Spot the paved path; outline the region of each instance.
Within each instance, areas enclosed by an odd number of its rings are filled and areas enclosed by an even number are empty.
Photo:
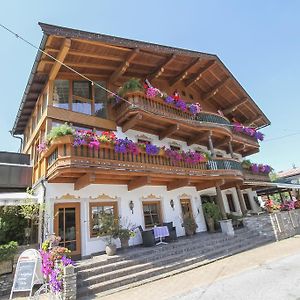
[[[240,299],[247,300],[300,300],[300,235],[280,242],[274,243],[232,256],[208,265],[164,279],[114,294],[99,298],[99,300],[176,300],[230,300]],[[28,299],[26,298],[13,298],[16,299]],[[0,298],[2,300],[8,298]]]
[[[245,300],[300,300],[300,235],[280,242],[274,243],[252,250],[235,255],[203,267],[141,286],[104,297],[100,300],[157,300],[199,300],[228,300],[242,299]]]

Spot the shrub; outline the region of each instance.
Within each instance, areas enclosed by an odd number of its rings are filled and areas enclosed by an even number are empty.
[[[68,135],[73,135],[74,131],[74,129],[67,123],[66,123],[59,126],[53,127],[50,132],[47,136],[47,141],[48,143],[57,138],[60,137]]]
[[[0,248],[0,261],[12,260],[17,251],[18,243],[14,241],[12,241],[7,244],[1,245]]]

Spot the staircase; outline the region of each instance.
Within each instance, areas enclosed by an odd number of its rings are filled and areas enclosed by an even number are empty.
[[[111,257],[104,255],[100,255],[77,263],[76,269],[78,273],[77,281],[78,297],[81,298],[91,299],[91,296],[97,294],[97,296],[109,294],[119,291],[182,272],[207,264],[214,261],[246,250],[260,246],[274,240],[260,235],[256,232],[243,228],[235,231],[235,237],[230,237],[220,233],[209,234],[207,233],[200,233],[190,237],[182,237],[176,242],[165,245],[148,248],[138,247],[125,251],[119,250],[118,255]]]

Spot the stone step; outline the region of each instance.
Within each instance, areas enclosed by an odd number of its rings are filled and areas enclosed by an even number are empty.
[[[195,247],[202,246],[208,244],[215,244],[216,247],[219,244],[234,239],[221,233],[216,233],[214,234],[207,234],[198,239],[197,235],[189,238],[180,238],[180,240],[174,243],[171,243],[165,246],[146,248],[140,247],[136,247],[133,249],[131,249],[127,252],[122,252],[118,255],[111,257],[104,255],[97,256],[91,259],[81,261],[80,264],[77,264],[76,269],[78,272],[92,268],[99,267],[107,265],[112,265],[124,260],[137,259],[145,257],[147,255],[157,255],[157,252],[166,252],[171,253],[173,250],[178,252],[183,248],[189,250],[188,246],[192,247],[193,250]],[[252,232],[241,232],[250,237],[254,235]],[[243,234],[237,234],[236,237],[238,237]],[[192,238],[193,243],[189,243]],[[259,234],[254,233],[257,237]]]
[[[153,281],[156,276],[184,268],[188,267],[192,268],[195,265],[205,261],[208,263],[208,261],[214,260],[217,258],[221,258],[264,244],[268,242],[268,240],[264,238],[253,241],[251,243],[247,242],[241,243],[240,242],[221,248],[215,248],[206,255],[201,254],[197,253],[197,255],[189,257],[190,258],[181,257],[181,261],[176,261],[177,258],[171,259],[169,263],[167,264],[152,267],[148,269],[137,269],[137,271],[130,274],[123,275],[110,279],[109,280],[107,276],[108,281],[100,282],[96,283],[96,278],[93,278],[89,283],[93,283],[87,287],[79,287],[78,291],[78,295],[80,296],[97,293],[102,293],[108,290],[112,290],[123,287],[123,288],[130,287],[128,285],[139,282],[153,277]]]
[[[95,263],[84,268],[77,269],[78,273],[78,278],[85,278],[94,274],[92,273],[103,273],[108,272],[135,264],[153,261],[165,257],[167,252],[168,256],[180,254],[181,253],[194,251],[196,249],[202,249],[206,248],[205,252],[206,251],[210,251],[209,247],[215,247],[217,248],[232,242],[233,241],[237,241],[240,239],[246,239],[250,237],[253,238],[253,235],[243,234],[244,235],[237,236],[233,238],[220,239],[213,242],[213,243],[202,239],[199,243],[195,242],[187,244],[186,242],[182,245],[177,244],[179,243],[174,243],[159,247],[152,247],[150,251],[142,252],[143,248],[139,248],[143,254],[138,255],[135,253],[130,255],[128,254],[120,260],[111,262],[111,258],[108,258],[109,264]]]
[[[222,251],[233,244],[239,244],[240,245],[249,244],[249,241],[247,235],[241,239],[236,239],[232,244],[232,240],[222,244],[216,248],[215,245],[205,245],[200,248],[196,247],[187,251],[182,250],[175,253],[168,253],[168,256],[163,255],[159,257],[155,255],[147,256],[142,259],[134,260],[126,260],[118,262],[113,265],[92,268],[92,269],[82,271],[78,273],[78,277],[85,286],[84,279],[87,282],[96,278],[99,282],[107,279],[108,278],[112,279],[114,275],[115,276],[121,276],[121,274],[128,272],[126,271],[133,273],[136,269],[136,271],[141,268],[146,268],[157,265],[163,265],[169,263],[172,259],[175,261],[179,258],[188,258],[192,256],[201,255],[206,255],[206,253],[209,253],[215,249],[221,249]]]

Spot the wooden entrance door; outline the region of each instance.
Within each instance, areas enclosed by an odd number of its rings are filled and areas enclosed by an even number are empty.
[[[81,251],[80,230],[80,203],[62,203],[60,204],[54,204],[54,230],[55,234],[61,237],[60,247],[61,246],[68,248],[71,252],[72,256],[76,255],[80,255]]]
[[[180,199],[181,206],[182,212],[182,217],[183,219],[187,217],[189,217],[193,218],[193,214],[192,210],[191,203],[190,199]]]

